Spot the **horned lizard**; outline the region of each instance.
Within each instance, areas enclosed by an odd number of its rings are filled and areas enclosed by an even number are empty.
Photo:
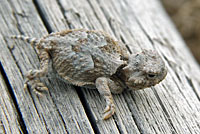
[[[115,112],[115,107],[111,93],[121,93],[124,89],[133,90],[137,90],[142,89],[153,86],[157,84],[164,79],[167,73],[166,67],[163,61],[157,52],[152,50],[143,50],[142,52],[135,54],[129,54],[126,48],[123,44],[116,41],[107,34],[101,31],[96,31],[80,29],[75,29],[73,30],[67,30],[55,33],[52,33],[46,36],[39,39],[22,36],[13,36],[12,38],[16,39],[20,39],[25,41],[33,45],[36,49],[38,53],[40,60],[40,69],[36,70],[37,69],[31,70],[27,73],[27,78],[29,83],[34,90],[38,93],[42,92],[43,90],[47,90],[47,87],[37,78],[45,76],[48,72],[48,68],[49,60],[51,58],[53,67],[59,75],[63,78],[69,83],[73,85],[84,87],[93,88],[97,88],[99,92],[104,98],[106,101],[106,106],[103,118],[106,119],[110,118]]]

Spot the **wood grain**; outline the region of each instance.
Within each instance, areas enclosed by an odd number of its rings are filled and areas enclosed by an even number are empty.
[[[19,118],[19,114],[16,109],[14,103],[12,99],[14,99],[10,96],[9,89],[7,87],[6,83],[3,78],[2,74],[0,73],[0,105],[0,132],[1,134],[6,133],[14,133],[18,134],[22,133],[22,129],[20,125]]]
[[[173,25],[166,14],[158,0],[153,0],[150,2],[147,0],[77,0],[41,0],[26,1],[9,0],[0,2],[0,14],[2,19],[0,19],[1,32],[0,49],[0,57],[3,68],[6,74],[1,81],[7,77],[10,83],[13,94],[10,98],[14,97],[17,99],[8,101],[5,105],[1,101],[1,109],[5,109],[6,105],[11,105],[7,114],[11,114],[14,117],[21,115],[21,119],[18,119],[12,124],[7,123],[1,118],[0,132],[5,132],[4,128],[10,128],[13,124],[13,129],[20,131],[31,133],[114,133],[155,134],[153,133],[163,134],[183,134],[196,134],[200,133],[200,78],[200,71],[199,67]],[[166,63],[169,72],[165,80],[160,85],[140,91],[130,92],[125,92],[119,95],[113,95],[116,106],[116,114],[110,119],[106,121],[102,120],[102,112],[105,106],[105,101],[96,90],[91,90],[78,87],[74,87],[65,83],[57,78],[53,70],[48,75],[48,77],[43,79],[50,90],[42,96],[36,96],[32,90],[23,90],[23,79],[26,72],[32,68],[38,68],[39,61],[34,49],[30,45],[20,41],[13,41],[6,37],[12,35],[21,34],[28,35],[32,37],[40,37],[48,33],[62,30],[71,28],[82,28],[102,30],[106,31],[116,39],[123,41],[133,54],[144,49],[156,49],[163,58]],[[4,82],[3,93],[9,96],[10,92],[6,92],[8,87]],[[0,117],[6,117],[1,112]],[[24,123],[24,127],[20,122]]]

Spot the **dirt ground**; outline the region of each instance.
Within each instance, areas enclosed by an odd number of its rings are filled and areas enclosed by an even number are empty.
[[[168,13],[171,17],[178,29],[182,35],[187,44],[191,50],[193,54],[199,63],[200,63],[200,0],[162,0],[163,4],[166,9]]]

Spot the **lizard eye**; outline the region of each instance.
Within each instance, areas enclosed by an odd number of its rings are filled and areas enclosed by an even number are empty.
[[[156,74],[147,74],[147,77],[150,79],[154,79],[156,76]]]

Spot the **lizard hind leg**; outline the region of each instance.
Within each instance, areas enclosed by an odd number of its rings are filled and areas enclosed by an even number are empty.
[[[44,49],[38,49],[38,53],[40,60],[40,69],[29,70],[26,76],[25,85],[24,83],[24,88],[27,88],[27,84],[29,84],[34,91],[38,94],[41,95],[41,92],[49,89],[38,79],[41,77],[45,76],[47,74],[48,70],[49,56],[48,52]]]
[[[95,83],[96,85],[96,87],[101,95],[103,96],[106,101],[106,109],[105,107],[104,112],[103,119],[105,120],[109,118],[113,115],[115,111],[115,107],[112,96],[110,90],[108,86],[108,79],[110,78],[100,77],[98,78],[97,78]]]

